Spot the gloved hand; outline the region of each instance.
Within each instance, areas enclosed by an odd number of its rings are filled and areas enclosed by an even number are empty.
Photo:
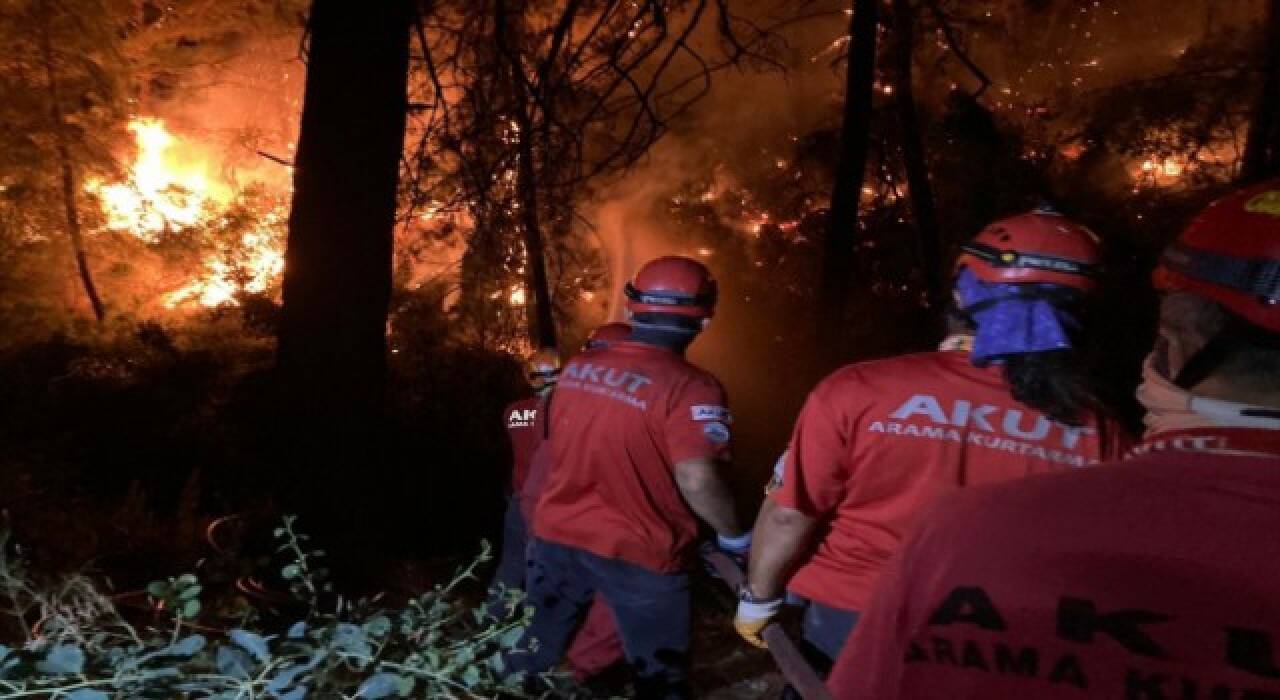
[[[739,591],[739,602],[734,621],[734,628],[745,641],[759,648],[766,648],[767,644],[762,635],[763,630],[772,622],[782,607],[783,601],[782,596],[771,599],[759,599],[752,596],[748,588],[744,584]]]

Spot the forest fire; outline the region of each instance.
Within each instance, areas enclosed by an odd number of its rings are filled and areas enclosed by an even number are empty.
[[[108,229],[129,233],[148,243],[158,242],[162,236],[175,228],[195,225],[201,219],[207,201],[218,194],[212,191],[202,164],[180,165],[170,152],[175,140],[161,119],[145,117],[132,120],[126,128],[134,134],[137,156],[124,182],[108,184],[96,179],[87,183],[86,189],[100,198]]]
[[[278,281],[285,265],[279,232],[286,218],[282,202],[269,206],[265,212],[235,210],[239,207],[237,185],[212,176],[207,161],[192,156],[196,149],[171,133],[162,119],[138,116],[126,126],[135,138],[136,155],[123,181],[110,183],[95,179],[86,183],[85,189],[99,200],[106,230],[129,235],[148,245],[159,245],[176,236],[195,238],[187,242],[207,251],[194,278],[161,296],[163,305],[170,310],[191,304],[209,308],[237,304],[238,293],[267,293]]]

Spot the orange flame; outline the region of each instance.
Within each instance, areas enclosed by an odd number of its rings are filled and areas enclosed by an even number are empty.
[[[141,116],[130,121],[128,128],[134,135],[137,154],[123,182],[111,183],[90,179],[84,188],[99,199],[107,229],[128,234],[148,244],[158,244],[169,235],[190,234],[195,226],[220,222],[234,199],[234,185],[211,179],[208,163],[191,156],[195,149],[170,133],[162,119]],[[209,308],[237,304],[236,295],[241,292],[261,293],[270,290],[283,272],[284,258],[278,231],[286,216],[281,206],[263,214],[250,231],[241,235],[235,245],[204,258],[202,271],[189,281],[160,297],[165,307],[171,309],[193,303]]]

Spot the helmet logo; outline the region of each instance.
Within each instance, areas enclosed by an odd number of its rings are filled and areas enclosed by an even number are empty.
[[[1270,215],[1276,217],[1280,217],[1280,190],[1271,190],[1259,194],[1252,198],[1245,204],[1244,209],[1250,212]]]

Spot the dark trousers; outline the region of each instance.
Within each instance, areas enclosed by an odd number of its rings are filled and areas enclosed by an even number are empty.
[[[497,566],[490,588],[496,588],[500,584],[509,589],[525,589],[525,577],[527,562],[528,537],[526,525],[519,507],[519,499],[513,495],[508,500],[508,506],[504,515],[503,538]],[[500,598],[491,596],[486,608],[491,615],[500,619],[505,617],[507,613],[506,607]]]
[[[627,562],[601,557],[587,551],[534,538],[528,570],[528,601],[536,611],[520,647],[527,649],[530,638],[538,640],[537,651],[510,655],[506,665],[514,672],[540,673],[552,669],[561,659],[573,634],[581,624],[596,592],[601,594],[614,614],[626,656],[636,675],[637,696],[641,698],[689,698],[687,686],[690,621],[689,581],[686,574],[661,574]]]
[[[802,653],[817,673],[824,678],[829,674],[844,644],[852,632],[860,616],[859,612],[830,607],[811,600],[806,600],[802,623],[802,639],[799,646]],[[785,700],[792,700],[800,697],[792,687],[788,685],[784,689],[781,697]]]

